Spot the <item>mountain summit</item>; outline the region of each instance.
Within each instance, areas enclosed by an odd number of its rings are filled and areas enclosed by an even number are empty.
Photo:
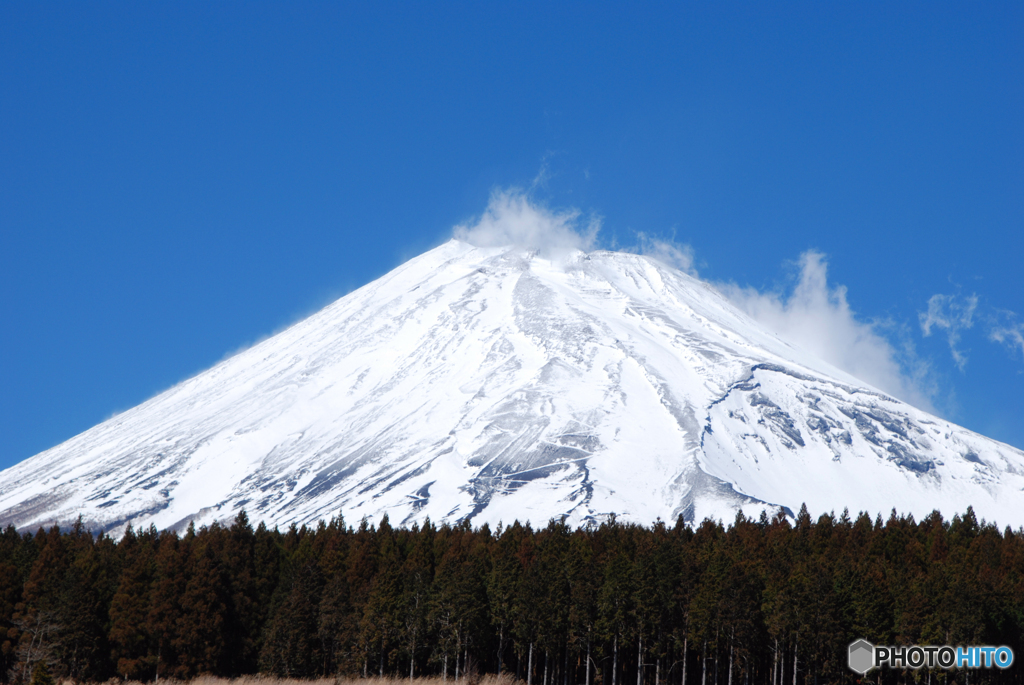
[[[536,525],[563,516],[573,525],[615,516],[628,521],[722,518],[796,509],[805,501],[811,511],[888,512],[892,507],[921,516],[937,508],[949,516],[972,505],[979,516],[1016,526],[1024,524],[1024,453],[916,409],[787,344],[754,322],[709,285],[655,260],[630,253],[569,251],[553,256],[515,247],[477,247],[454,239],[337,301],[307,319],[172,389],[0,474],[0,521],[24,528],[83,519],[87,526],[119,534],[127,524],[173,528],[233,518],[241,509],[270,525],[307,524],[342,513],[349,522],[388,514],[393,523],[533,521]]]

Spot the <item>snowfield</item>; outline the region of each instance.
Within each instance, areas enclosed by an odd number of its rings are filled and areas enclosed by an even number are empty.
[[[979,516],[1016,527],[1024,524],[1024,453],[911,407],[781,341],[740,311],[709,285],[647,257],[617,252],[576,252],[552,259],[518,248],[478,248],[454,239],[335,302],[313,316],[144,403],[0,474],[0,522],[26,529],[83,518],[88,526],[119,535],[127,524],[171,528],[229,520],[242,509],[271,526],[310,523],[342,513],[349,523],[388,514],[393,524],[470,520],[475,525],[516,519],[541,524],[564,515],[574,526],[616,515],[626,521],[732,519],[739,508],[749,515],[808,506],[811,512],[910,512],[919,517],[939,508],[948,517],[972,505]]]

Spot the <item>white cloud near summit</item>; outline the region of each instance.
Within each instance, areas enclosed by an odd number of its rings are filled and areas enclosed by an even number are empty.
[[[553,210],[531,201],[525,192],[515,189],[492,191],[487,208],[474,222],[456,226],[452,234],[455,238],[478,247],[495,247],[511,245],[538,250],[545,257],[575,250],[593,250],[600,225],[600,220],[592,219],[584,225],[579,209]]]
[[[643,232],[637,232],[638,242],[637,250],[638,253],[655,259],[695,277],[699,276],[694,265],[694,254],[691,246],[677,243],[673,241],[650,236]]]
[[[538,250],[544,257],[575,250],[589,251],[595,249],[597,236],[601,226],[600,220],[594,216],[584,223],[582,211],[575,209],[554,210],[532,200],[527,192],[513,188],[493,191],[483,214],[453,228],[453,237],[478,247],[514,246]],[[693,251],[691,246],[637,232],[637,246],[625,250],[651,257],[696,277]]]
[[[926,388],[927,366],[917,358],[908,342],[898,349],[881,332],[886,323],[867,323],[859,320],[848,304],[845,286],[830,288],[827,278],[827,262],[823,254],[812,250],[803,253],[799,260],[799,279],[790,295],[779,292],[762,292],[750,287],[743,288],[733,284],[717,284],[718,289],[753,318],[783,339],[813,354],[843,371],[901,399],[929,411],[934,411],[931,400],[932,392]]]
[[[907,341],[898,349],[882,333],[885,323],[867,323],[859,321],[847,302],[845,286],[830,288],[827,279],[827,262],[821,253],[809,251],[800,256],[798,282],[792,293],[764,292],[731,284],[715,284],[729,299],[782,339],[807,351],[834,366],[884,391],[929,411],[934,411],[931,398],[935,393],[926,389],[927,366],[919,360]],[[584,221],[578,209],[554,210],[532,201],[526,192],[516,189],[494,190],[484,213],[472,221],[454,227],[453,237],[479,247],[515,246],[536,249],[545,257],[556,257],[571,250],[594,250],[600,223],[596,218]],[[637,245],[627,251],[646,255],[696,277],[692,247],[637,232]]]

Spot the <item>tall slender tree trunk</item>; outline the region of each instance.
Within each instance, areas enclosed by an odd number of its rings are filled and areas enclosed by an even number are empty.
[[[443,683],[447,683],[447,671],[448,655],[446,649],[443,655]]]
[[[728,669],[729,667],[728,678],[728,685],[732,685],[734,656],[734,638],[733,640],[734,631],[730,637],[730,645],[729,662]]]
[[[545,649],[544,674],[543,672],[543,685],[548,685],[548,677],[549,657],[549,653],[548,649]]]
[[[590,631],[587,631],[587,681],[586,685],[590,685]]]
[[[718,648],[720,645],[720,627],[716,631],[715,651],[714,666],[714,684],[719,685],[719,653]]]
[[[793,685],[798,685],[798,636],[794,643],[794,658]]]
[[[613,660],[612,681],[612,685],[617,685],[617,657],[618,653],[617,646],[617,641],[618,633],[616,632],[613,642]]]
[[[706,639],[703,644],[702,655],[702,672],[701,685],[706,685]]]
[[[533,648],[533,644],[531,641],[529,649],[528,665],[527,674],[527,685],[531,685],[532,681],[532,662]]]
[[[28,674],[32,661],[33,651],[34,653],[35,642],[38,632],[39,631],[32,633],[27,657],[24,664],[21,682],[24,683],[28,682]]]
[[[660,685],[660,656],[656,660],[656,674],[655,685]]]
[[[409,678],[411,682],[414,677],[415,653],[415,631],[413,631],[411,646],[410,661],[410,674]]]
[[[773,660],[772,681],[772,685],[777,685],[778,660],[778,641],[776,637],[775,642]]]
[[[638,637],[638,653],[637,676],[637,685],[642,685],[643,661],[643,648],[642,635]]]
[[[688,641],[688,634],[684,639],[684,644],[683,655],[682,662],[683,660],[682,679],[682,685],[686,685],[687,673],[687,663]]]
[[[498,673],[499,677],[502,673],[503,662],[502,658],[504,646],[504,636],[503,632],[504,624],[502,623],[499,629],[499,638],[498,661]]]

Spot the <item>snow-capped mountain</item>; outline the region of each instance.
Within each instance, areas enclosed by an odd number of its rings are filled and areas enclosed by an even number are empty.
[[[624,521],[731,519],[739,508],[749,515],[808,505],[811,512],[900,510],[922,516],[937,508],[948,516],[972,506],[979,516],[1014,526],[1024,525],[1024,453],[911,407],[786,344],[754,322],[709,285],[654,260],[629,253],[576,251],[555,258],[518,248],[480,248],[454,239],[337,301],[309,318],[145,403],[0,473],[0,522],[28,528],[83,518],[88,526],[118,534],[128,524],[171,528],[231,519],[244,507],[252,519],[278,525],[310,523],[342,513],[349,523],[387,513],[393,523],[531,521],[538,525],[563,515],[574,525],[615,514]]]

